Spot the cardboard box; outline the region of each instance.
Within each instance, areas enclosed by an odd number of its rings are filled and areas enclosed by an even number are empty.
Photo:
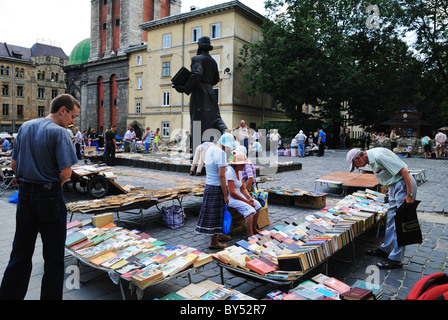
[[[245,224],[245,220],[241,214],[235,209],[229,207],[228,210],[232,217],[232,223],[230,231],[230,233],[234,232],[239,231],[246,228]],[[259,213],[258,222],[258,228],[263,228],[269,225],[270,221],[268,215],[268,209],[266,208],[264,209],[260,209]]]

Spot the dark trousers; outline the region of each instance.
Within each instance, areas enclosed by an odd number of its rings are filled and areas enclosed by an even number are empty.
[[[82,159],[81,151],[81,147],[80,143],[76,143],[75,146],[77,159],[80,160]]]
[[[114,166],[115,164],[115,146],[113,142],[106,142],[105,153],[104,151],[105,157],[105,161],[108,166]]]
[[[320,142],[318,146],[318,156],[323,156],[325,151],[325,142]]]
[[[64,259],[66,234],[67,212],[61,186],[57,184],[50,190],[42,185],[20,183],[16,215],[16,230],[9,262],[4,273],[0,289],[0,300],[10,299],[15,300],[22,300],[26,295],[32,269],[32,258],[38,233],[40,233],[43,246],[44,270],[41,286],[41,300],[61,300],[63,296],[63,290],[65,270]]]

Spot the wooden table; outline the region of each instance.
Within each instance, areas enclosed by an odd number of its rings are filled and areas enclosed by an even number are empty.
[[[315,188],[317,183],[325,183],[328,185],[336,185],[340,188],[342,188],[342,194],[345,194],[348,188],[367,188],[376,190],[380,192],[381,185],[378,180],[374,174],[365,173],[343,172],[334,172],[334,173],[327,175],[321,177],[315,180]]]

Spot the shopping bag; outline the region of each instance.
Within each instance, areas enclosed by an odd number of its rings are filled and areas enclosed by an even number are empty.
[[[227,209],[227,205],[226,205],[224,210],[223,221],[223,232],[224,234],[228,234],[230,232],[232,221],[232,217],[230,213],[229,213]]]
[[[162,207],[163,220],[166,226],[172,229],[175,229],[180,228],[184,226],[184,221],[186,217],[183,207],[175,205],[174,205],[170,207]]]
[[[12,203],[17,203],[18,201],[18,197],[19,191],[16,192],[10,196],[9,197],[9,202]]]
[[[395,217],[395,227],[397,239],[398,246],[403,246],[411,244],[417,244],[422,242],[422,235],[420,226],[417,215],[417,206],[421,202],[416,200],[412,203],[403,202],[403,204],[397,209]]]

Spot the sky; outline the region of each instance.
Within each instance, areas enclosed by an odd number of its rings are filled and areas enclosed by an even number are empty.
[[[0,42],[5,42],[9,44],[31,48],[37,42],[56,46],[62,48],[65,53],[69,55],[74,47],[83,40],[90,37],[90,0],[0,0]],[[182,0],[182,12],[189,12],[192,5],[202,8],[229,1],[231,0]],[[256,11],[264,15],[265,13],[263,0],[240,0],[240,2],[250,7]]]

